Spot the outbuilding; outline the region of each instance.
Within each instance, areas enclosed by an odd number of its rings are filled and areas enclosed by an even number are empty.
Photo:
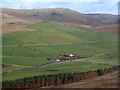
[[[60,62],[60,60],[58,59],[55,61]]]
[[[70,57],[73,57],[75,55],[73,54],[69,54]]]

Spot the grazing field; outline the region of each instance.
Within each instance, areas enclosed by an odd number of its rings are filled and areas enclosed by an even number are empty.
[[[7,66],[9,67],[4,67],[3,69],[3,73],[15,71],[20,70],[26,68],[24,67],[12,66]]]
[[[10,33],[3,35],[3,64],[19,65],[17,67],[19,70],[14,69],[14,66],[9,68],[8,67],[3,67],[3,72],[9,72],[7,73],[3,75],[3,80],[14,80],[14,79],[26,77],[36,75],[42,75],[52,73],[74,72],[90,71],[102,68],[107,68],[111,66],[112,65],[117,65],[117,54],[104,55],[100,57],[96,58],[88,58],[105,52],[107,52],[112,51],[117,52],[118,42],[118,38],[116,34],[112,34],[103,32],[98,32],[90,31],[75,27],[72,27],[59,23],[44,21],[43,22],[29,25],[27,28],[33,29],[36,31],[19,31]],[[47,57],[59,54],[63,54],[65,53],[74,53],[81,56],[84,56],[89,57],[85,60],[74,61],[55,63],[56,64],[51,64],[44,66],[41,67],[41,65],[52,61],[47,60]],[[23,67],[27,69],[21,69],[21,66],[25,66]],[[10,69],[11,73],[9,70]]]
[[[21,70],[9,73],[3,76],[3,80],[14,80],[20,78],[32,76],[42,75],[46,74],[44,75],[51,74],[63,73],[76,72],[83,72],[90,71],[94,71],[98,69],[103,69],[111,67],[108,65],[99,64],[86,62],[78,61],[72,61],[70,62],[63,62],[49,65],[40,67],[39,65],[39,67],[35,67],[24,70]]]
[[[43,64],[49,62],[45,59],[39,58],[23,58],[17,57],[19,58],[13,57],[7,57],[3,58],[3,61],[4,59],[3,64],[13,64],[25,66],[34,66],[38,64]],[[41,59],[41,60],[40,61],[40,59]]]
[[[60,72],[70,72],[68,71],[73,72],[79,71],[78,72],[80,71],[83,72],[91,70],[90,71],[96,70],[97,67],[97,69],[102,68],[107,68],[107,65],[105,65],[99,64],[101,65],[97,64],[88,62],[76,61],[68,61],[66,62],[62,62],[57,64],[53,64],[41,67],[39,68],[38,66],[38,71],[53,71],[51,70],[55,71],[59,71],[60,69]]]
[[[31,31],[21,31],[15,32],[8,34],[4,35],[3,38],[3,45],[18,44],[22,45],[23,44],[36,44],[34,43],[38,44],[39,43],[44,44],[49,43],[47,44],[56,43],[85,43],[89,42],[98,41],[102,44],[103,43],[105,45],[104,43],[109,43],[106,45],[110,44],[110,47],[112,43],[111,43],[112,41],[114,45],[117,40],[116,34],[114,34],[116,35],[107,33],[99,32],[100,33],[96,32],[88,31],[86,30],[74,27],[67,26],[59,23],[58,24],[56,23],[44,21],[44,22],[31,25],[30,25],[26,27],[31,28],[36,30],[38,31],[29,32]]]
[[[118,65],[118,53],[114,52],[111,54],[106,54],[98,58],[94,58],[86,60],[85,62],[97,63],[111,65]]]

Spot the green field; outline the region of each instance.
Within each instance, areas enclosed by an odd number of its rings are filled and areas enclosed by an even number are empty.
[[[35,67],[31,69],[24,70],[20,70],[10,73],[7,74],[3,76],[3,80],[14,80],[20,78],[32,76],[37,75],[35,76],[39,75],[43,75],[60,73],[79,72],[94,71],[94,70],[107,68],[111,67],[109,65],[99,64],[86,62],[78,61],[73,61],[69,62],[64,62],[56,64],[49,65],[41,67]]]
[[[10,70],[15,72],[13,72],[3,75],[3,80],[11,80],[19,78],[26,77],[34,75],[38,75],[45,74],[53,73],[72,72],[80,72],[84,71],[95,70],[99,68],[108,68],[110,64],[111,65],[117,65],[118,59],[117,60],[117,55],[110,54],[108,58],[108,56],[103,56],[99,58],[93,58],[83,61],[77,61],[65,62],[54,64],[49,65],[42,67],[35,67],[48,62],[51,62],[46,59],[46,58],[57,54],[68,53],[74,53],[81,56],[91,56],[110,51],[117,52],[118,42],[118,38],[116,34],[113,34],[101,32],[97,32],[86,30],[80,28],[69,26],[59,23],[45,21],[41,23],[38,23],[27,26],[29,28],[35,29],[37,31],[19,31],[10,33],[3,35],[3,64],[14,64],[24,66],[32,66],[33,68],[25,70],[14,71],[15,70],[13,67],[8,68],[4,67],[3,68],[3,72],[7,72]],[[97,65],[96,63],[102,63]]]
[[[118,53],[115,52],[109,55],[106,55],[108,54],[101,56],[103,57],[89,59],[84,62],[98,63],[112,65],[118,65]]]
[[[53,64],[45,66],[38,68],[38,71],[50,71],[48,70],[53,71],[51,70],[55,71],[54,70],[61,72],[74,72],[79,71],[77,72],[81,71],[79,72],[85,72],[91,70],[97,70],[99,68],[107,68],[107,66],[102,64],[99,65],[99,64],[87,62],[79,61],[67,61],[69,62],[64,62],[56,64]]]
[[[3,69],[3,73],[7,72],[11,72],[15,70],[19,70],[25,68],[23,67],[19,67],[11,66],[7,66],[9,67],[4,67]]]

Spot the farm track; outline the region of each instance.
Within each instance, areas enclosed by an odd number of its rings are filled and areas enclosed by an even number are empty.
[[[53,45],[51,46],[58,45],[67,45],[80,44],[85,44],[83,43],[63,43],[59,44],[55,43],[50,43],[52,44],[24,44],[20,45],[16,44],[12,45],[6,45],[0,46],[1,47],[15,47],[28,46],[46,46]],[[100,41],[92,41],[90,42],[85,42],[86,44],[97,43]]]

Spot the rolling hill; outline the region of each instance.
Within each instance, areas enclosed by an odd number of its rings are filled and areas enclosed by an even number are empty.
[[[73,23],[86,25],[95,27],[109,25],[113,24],[117,24],[118,22],[118,17],[117,15],[103,14],[86,14],[80,13],[76,11],[70,9],[64,8],[48,8],[46,9],[33,9],[25,10],[9,9],[3,9],[3,13],[5,13],[9,15],[14,16],[21,19],[31,21],[36,21],[40,22],[38,21],[42,20],[55,21],[65,23]]]

